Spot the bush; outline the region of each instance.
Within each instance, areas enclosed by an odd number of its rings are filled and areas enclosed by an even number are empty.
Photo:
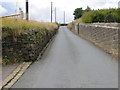
[[[91,21],[92,23],[97,22],[104,22],[105,16],[101,13],[97,11],[94,11],[91,15]]]
[[[120,13],[120,9],[102,9],[100,10],[92,10],[88,12],[85,12],[82,17],[83,18],[81,18],[83,23],[89,23],[100,22],[104,22],[106,17],[111,14],[115,20],[115,22],[116,22],[120,23],[120,15],[119,17]],[[111,13],[110,14],[110,12],[111,12]],[[81,21],[80,22],[81,24]]]
[[[90,12],[85,12],[82,17],[83,24],[84,23],[91,23],[92,21],[92,16],[91,18],[93,11]]]

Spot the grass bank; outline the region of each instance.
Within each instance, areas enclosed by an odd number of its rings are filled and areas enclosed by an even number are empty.
[[[5,30],[7,31],[3,32],[3,33],[2,37],[6,37],[10,35],[17,36],[21,34],[23,34],[27,32],[25,31],[36,30],[46,30],[51,31],[57,28],[58,27],[57,24],[53,23],[47,23],[43,22],[31,21],[22,20],[11,18],[6,18],[2,19],[2,28],[10,28]],[[10,29],[12,30],[9,30]]]
[[[10,18],[6,18],[2,19],[2,43],[3,61],[3,65],[10,64],[23,61],[29,62],[27,61],[35,61],[37,58],[39,54],[44,47],[49,41],[56,33],[58,28],[58,25],[54,23],[49,23],[33,21],[29,21],[16,19]]]

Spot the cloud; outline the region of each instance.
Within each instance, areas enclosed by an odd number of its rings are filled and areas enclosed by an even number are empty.
[[[47,8],[36,8],[32,7],[30,10],[30,17],[32,20],[36,19],[34,20],[40,21],[49,22],[50,15],[48,6]]]
[[[57,7],[57,21],[62,23],[63,21],[63,13],[65,10],[66,14],[66,22],[68,22],[72,21],[74,17],[73,14],[74,10],[77,8],[83,7],[81,8],[85,9],[87,6],[87,5],[91,7],[92,9],[96,9],[111,8],[117,8],[118,6],[118,4],[119,0],[34,0],[29,0],[30,14],[30,19],[40,21],[50,22],[50,11],[51,5],[50,7],[51,1],[53,2],[53,22],[54,20],[54,8]],[[17,0],[4,0],[4,3],[6,3],[6,7],[4,4],[4,9],[5,7],[8,12],[9,10],[9,14],[14,13],[16,8],[16,2]],[[20,6],[25,13],[25,1],[27,0],[18,0],[19,3],[18,4],[18,9]]]
[[[4,15],[7,11],[5,8],[0,5],[0,16]]]

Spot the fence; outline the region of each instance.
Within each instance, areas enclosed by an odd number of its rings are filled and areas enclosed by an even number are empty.
[[[100,47],[106,51],[107,52],[115,56],[118,56],[118,31],[120,31],[120,28],[116,26],[118,26],[118,24],[115,25],[115,23],[113,28],[112,25],[113,27],[112,23],[110,27],[110,25],[106,26],[104,25],[106,24],[100,24],[102,25],[96,24],[79,24],[77,23],[73,25],[72,30],[73,32],[79,35],[85,39],[86,39],[92,42],[96,45]]]

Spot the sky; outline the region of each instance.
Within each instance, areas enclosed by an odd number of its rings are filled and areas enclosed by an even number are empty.
[[[57,14],[57,22],[59,23],[63,23],[64,21],[64,12],[65,10],[66,21],[65,19],[66,23],[68,23],[74,20],[74,16],[73,13],[76,8],[81,8],[86,9],[87,5],[88,6],[92,9],[101,9],[114,8],[118,8],[118,3],[120,0],[29,0],[29,8],[30,18],[31,20],[35,20],[45,22],[50,22],[51,19],[50,18],[51,2],[53,2],[53,21],[55,21],[55,8],[56,6]],[[15,14],[15,10],[17,10],[17,13],[19,13],[19,8],[23,8],[22,9],[25,14],[25,0],[0,0],[0,16]]]

